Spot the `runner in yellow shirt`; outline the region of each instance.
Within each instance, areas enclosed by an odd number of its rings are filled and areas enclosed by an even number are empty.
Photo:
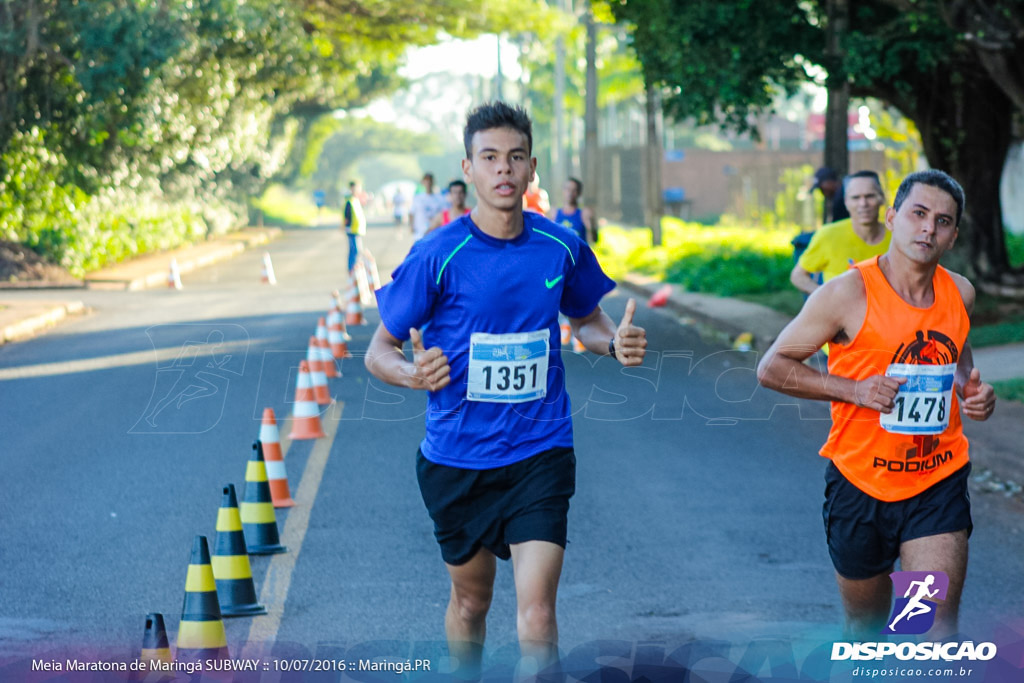
[[[790,279],[796,288],[808,294],[812,293],[820,286],[811,274],[821,272],[825,282],[845,272],[854,264],[886,252],[889,246],[891,234],[879,220],[879,212],[883,208],[885,199],[878,175],[872,171],[859,171],[844,178],[845,202],[851,218],[825,225],[817,231],[791,272]]]

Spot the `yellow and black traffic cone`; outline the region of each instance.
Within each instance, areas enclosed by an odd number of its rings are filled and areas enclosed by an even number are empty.
[[[234,484],[227,484],[223,489],[223,496],[221,506],[218,511],[216,529],[217,533],[212,561],[213,574],[215,579],[220,609],[223,616],[247,616],[266,613],[266,608],[258,602],[247,551]]]
[[[282,553],[287,550],[280,542],[275,513],[272,501],[261,442],[257,440],[253,445],[253,454],[247,464],[245,493],[241,506],[241,519],[248,553],[259,555]]]
[[[197,535],[194,540],[186,581],[185,594],[178,634],[176,660],[199,661],[212,658],[225,659],[229,657],[224,626],[220,610],[206,536]]]
[[[169,663],[173,661],[162,613],[149,613],[146,618],[144,636],[139,660],[144,663],[146,670],[152,669],[148,662]]]

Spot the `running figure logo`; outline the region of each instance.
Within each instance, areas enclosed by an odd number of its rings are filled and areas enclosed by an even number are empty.
[[[165,434],[195,434],[209,431],[218,423],[223,413],[230,379],[242,376],[249,343],[248,333],[240,325],[224,324],[176,324],[155,326],[146,330],[156,354],[156,371],[152,394],[140,417],[128,433]]]
[[[921,571],[900,571],[890,574],[895,593],[897,597],[887,626],[881,633],[888,634],[923,634],[932,627],[935,617],[936,599],[940,601],[945,599],[948,590],[949,580],[947,575],[940,571],[925,572]]]
[[[958,362],[959,351],[955,343],[946,335],[934,330],[923,331],[917,330],[913,341],[902,343],[893,356],[891,363],[923,365],[935,365],[954,364]]]

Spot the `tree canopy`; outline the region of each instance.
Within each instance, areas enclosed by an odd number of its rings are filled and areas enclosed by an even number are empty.
[[[721,0],[711,3],[676,0],[619,0],[612,5],[617,16],[631,24],[631,38],[648,82],[664,88],[666,112],[678,118],[692,117],[701,122],[715,121],[740,130],[750,127],[753,115],[770,109],[773,95],[822,76],[847,80],[854,96],[874,96],[896,107],[918,126],[929,164],[948,171],[964,185],[969,200],[960,238],[975,274],[991,287],[1013,289],[1021,285],[1022,275],[1011,271],[1006,255],[998,193],[1000,175],[1012,137],[1012,118],[1024,112],[1024,4],[1018,0],[864,0],[856,3],[840,0]],[[840,37],[840,54],[835,60],[827,57],[825,38],[827,9],[830,2],[849,5],[849,30]]]
[[[454,0],[244,0],[4,0],[0,5],[0,237],[27,242],[81,270],[149,248],[235,225],[245,213],[247,199],[283,168],[291,149],[318,117],[338,109],[361,105],[401,83],[397,73],[407,46],[436,43],[443,35],[460,36],[510,29],[540,31],[549,14],[541,0],[480,0],[472,4]],[[117,207],[148,205],[146,216],[119,214]],[[172,230],[171,223],[191,226]]]

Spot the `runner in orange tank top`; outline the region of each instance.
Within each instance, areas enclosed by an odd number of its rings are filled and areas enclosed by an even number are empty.
[[[963,435],[960,412],[974,420],[987,420],[995,406],[992,386],[981,381],[967,339],[976,292],[967,279],[938,265],[939,258],[955,243],[964,204],[963,188],[944,172],[932,170],[910,174],[902,183],[884,222],[892,234],[889,250],[825,284],[809,298],[800,314],[784,329],[757,368],[761,385],[798,397],[831,401],[832,428],[820,455],[829,458],[823,513],[829,550],[836,571],[849,636],[875,641],[887,623],[893,593],[889,575],[899,558],[902,571],[944,571],[950,580],[944,603],[937,605],[930,640],[956,633],[959,601],[966,572],[968,537],[972,528],[966,482],[970,469],[967,440]],[[825,342],[832,342],[828,374],[803,363]]]

